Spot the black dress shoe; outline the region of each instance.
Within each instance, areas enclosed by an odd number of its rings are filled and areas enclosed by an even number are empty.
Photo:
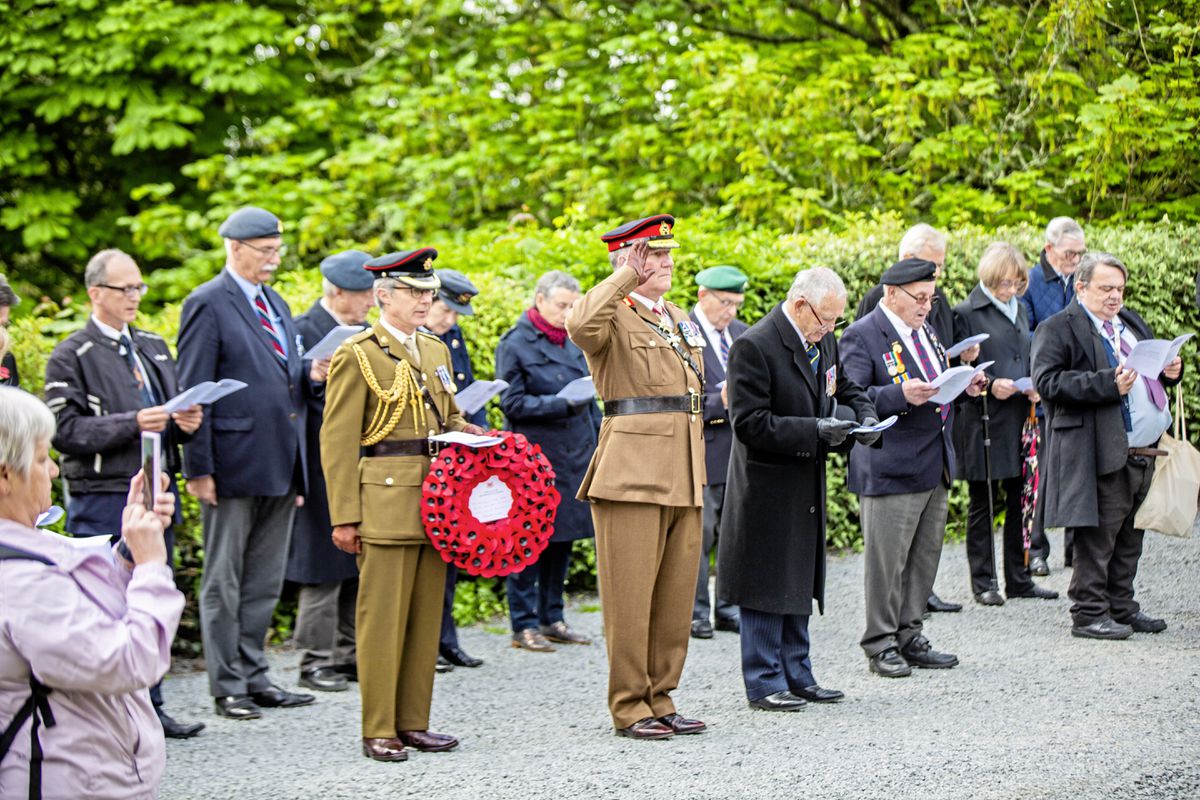
[[[1008,599],[1017,598],[1050,599],[1057,599],[1061,595],[1056,591],[1047,589],[1033,584],[1031,588],[1023,592],[1015,594],[1011,592],[1007,593]]]
[[[677,713],[673,713],[656,719],[657,721],[670,728],[677,735],[689,735],[701,733],[707,729],[706,724],[699,720],[686,718]]]
[[[978,604],[986,606],[1002,606],[1006,602],[997,589],[989,589],[982,592],[974,593],[974,599]]]
[[[348,681],[346,677],[328,666],[302,671],[298,683],[302,686],[316,691],[329,692],[340,692],[348,689]]]
[[[358,672],[356,663],[351,663],[349,664],[337,665],[333,667],[334,671],[346,677],[349,682],[358,682]]]
[[[888,648],[883,651],[869,658],[869,670],[881,676],[890,678],[905,677],[911,675],[912,669],[908,662],[902,658],[897,648]]]
[[[176,739],[188,739],[194,737],[205,728],[205,724],[200,722],[182,723],[175,720],[159,708],[155,707],[156,713],[163,729],[165,737]]]
[[[252,720],[261,718],[261,708],[247,695],[234,695],[232,696],[218,697],[214,698],[214,706],[217,714],[224,717],[237,720]]]
[[[740,633],[740,622],[739,618],[717,618],[715,628],[718,631]]]
[[[458,739],[454,736],[426,731],[398,731],[397,738],[407,746],[423,752],[443,752],[451,750],[457,747],[459,743]]]
[[[789,691],[783,690],[757,699],[749,700],[749,704],[752,708],[767,711],[792,712],[802,710],[807,704],[806,700],[793,694]]]
[[[1046,577],[1051,573],[1045,558],[1039,557],[1032,557],[1029,566],[1029,573],[1034,576],[1039,577]]]
[[[271,684],[267,690],[250,693],[250,697],[256,705],[262,708],[284,708],[304,706],[315,702],[315,696],[310,694],[289,692]]]
[[[793,694],[809,702],[820,703],[832,703],[837,702],[843,699],[845,695],[842,691],[823,688],[815,684],[811,686],[797,688],[791,690]]]
[[[452,664],[441,655],[439,654],[436,661],[435,670],[436,673],[441,674],[452,672],[455,666]]]
[[[933,650],[931,644],[924,636],[918,635],[900,650],[900,656],[912,666],[924,669],[948,669],[958,665],[958,659],[954,655],[941,653]]]
[[[647,717],[627,727],[615,729],[616,735],[635,739],[664,739],[672,737],[674,733],[673,729],[652,717]]]
[[[461,648],[453,647],[440,650],[440,655],[452,665],[467,668],[475,668],[480,666],[484,663],[482,659],[470,656],[464,652]]]
[[[1141,633],[1159,633],[1167,630],[1167,622],[1163,619],[1149,617],[1139,610],[1134,616],[1120,621],[1122,623],[1131,627],[1134,632]]]
[[[1084,638],[1118,640],[1128,638],[1135,631],[1131,625],[1119,623],[1108,617],[1104,617],[1087,625],[1074,625],[1071,632],[1073,637]]]
[[[407,760],[408,755],[404,748],[403,742],[396,738],[362,738],[362,750],[364,755],[375,760],[383,762],[401,762]]]
[[[691,637],[699,639],[712,639],[714,636],[713,628],[708,620],[694,620],[691,624]]]
[[[963,609],[961,604],[947,602],[941,599],[935,594],[931,593],[927,601],[927,610],[931,612],[952,613],[959,612]]]

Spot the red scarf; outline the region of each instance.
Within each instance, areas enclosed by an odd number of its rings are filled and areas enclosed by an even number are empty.
[[[527,312],[527,316],[536,329],[543,333],[556,346],[563,347],[568,337],[568,334],[565,328],[558,327],[551,325],[535,307],[531,307]]]

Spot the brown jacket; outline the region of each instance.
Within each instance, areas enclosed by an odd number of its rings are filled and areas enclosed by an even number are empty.
[[[327,384],[324,417],[320,434],[322,465],[328,491],[331,526],[358,524],[363,541],[378,544],[413,543],[427,540],[420,515],[421,485],[429,470],[430,459],[425,456],[360,457],[360,439],[375,415],[379,400],[369,387],[351,345],[360,345],[380,387],[386,391],[393,384],[396,362],[402,359],[412,364],[411,355],[380,325],[349,338],[333,355]],[[395,427],[383,441],[400,441],[464,429],[466,422],[455,404],[453,393],[445,387],[434,371],[440,364],[453,374],[449,350],[437,337],[421,332],[418,336],[422,379],[446,426],[439,427],[436,415],[427,406],[424,429],[414,430],[413,408],[406,408]]]
[[[577,495],[580,500],[608,500],[685,507],[702,507],[702,485],[706,482],[702,415],[673,412],[604,417],[598,443]],[[606,400],[648,396],[681,396],[692,390],[702,394],[703,384],[663,338],[653,331],[647,322],[658,323],[657,317],[638,301],[625,299],[638,285],[635,270],[624,266],[590,290],[576,303],[565,322],[572,340],[584,351],[600,397]],[[667,302],[667,308],[676,325],[689,320],[685,311]],[[680,344],[702,371],[701,349],[690,347],[681,339]]]

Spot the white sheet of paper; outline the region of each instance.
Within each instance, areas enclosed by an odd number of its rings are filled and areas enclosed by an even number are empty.
[[[1135,371],[1141,376],[1156,379],[1161,375],[1162,371],[1177,355],[1183,344],[1195,335],[1188,332],[1171,341],[1156,339],[1138,341],[1131,349],[1130,353],[1125,359],[1124,366]]]
[[[505,483],[493,475],[476,486],[468,499],[468,504],[471,514],[478,520],[485,523],[502,519],[507,517],[513,504],[512,492]]]
[[[62,537],[63,540],[74,548],[81,550],[85,550],[94,549],[99,551],[104,550],[111,550],[113,535],[95,535],[97,536]]]
[[[246,387],[247,383],[234,379],[223,379],[217,382],[206,381],[189,388],[164,404],[164,410],[169,414],[197,404],[209,404]]]
[[[558,397],[565,399],[569,402],[574,403],[582,403],[595,398],[595,390],[593,377],[589,375],[572,381],[565,386],[557,394]]]
[[[955,357],[971,347],[981,343],[991,337],[990,334],[984,333],[971,336],[953,345],[944,352],[947,359]]]
[[[898,416],[893,415],[872,426],[860,426],[850,430],[849,434],[883,431],[893,426],[898,420]]]
[[[362,332],[363,328],[356,326],[337,326],[330,331],[314,346],[304,352],[303,358],[307,360],[320,360],[331,357],[341,343],[354,334]]]
[[[1028,391],[1033,389],[1032,377],[1023,377],[1014,380],[1013,383],[1015,389],[1020,392]]]
[[[430,437],[430,441],[436,441],[445,444],[457,444],[473,448],[491,447],[504,440],[500,437],[492,437],[476,435],[460,432],[449,432]]]
[[[938,392],[928,402],[941,405],[951,402],[963,392],[976,374],[995,362],[989,361],[977,366],[965,365],[951,368],[940,374],[930,385],[940,388]]]
[[[40,528],[52,525],[64,516],[65,512],[61,506],[53,505],[45,511],[38,515],[35,521],[35,527]]]
[[[455,401],[463,415],[472,415],[482,408],[487,402],[509,386],[507,382],[500,380],[476,380],[455,395]]]

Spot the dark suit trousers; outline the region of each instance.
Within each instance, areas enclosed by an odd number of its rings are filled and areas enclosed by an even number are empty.
[[[987,481],[969,481],[969,506],[966,544],[972,590],[976,594],[991,589],[998,589],[997,576],[993,573],[995,552],[992,536],[994,521],[994,511],[1004,508],[1005,514],[1002,547],[1006,593],[1010,595],[1024,594],[1033,588],[1033,583],[1027,571],[1024,559],[1021,500],[1023,481],[1021,476],[993,482],[993,506],[989,511]]]
[[[709,621],[712,609],[709,588],[710,555],[719,538],[726,483],[706,485],[703,489],[702,534],[702,546],[700,556],[695,598],[692,619]],[[718,597],[716,601],[716,615],[719,620],[737,620],[739,607]]]
[[[1144,532],[1133,527],[1135,513],[1145,499],[1154,471],[1154,460],[1132,455],[1123,468],[1114,473],[1097,478],[1099,505],[1099,526],[1067,528],[1068,533],[1074,533],[1074,569],[1068,595],[1073,601],[1071,612],[1075,625],[1084,626],[1108,616],[1118,621],[1128,620],[1139,611],[1140,606],[1134,599],[1133,583],[1142,551]]]
[[[352,665],[356,663],[355,627],[356,601],[359,581],[356,577],[347,580],[300,586],[294,632],[295,645],[303,650],[300,665],[302,671],[323,668]]]
[[[507,577],[506,586],[512,629],[514,633],[563,620],[564,602],[563,591],[571,556],[573,541],[554,542],[550,541],[535,564]]]
[[[779,614],[759,611],[742,607],[740,637],[743,677],[748,699],[756,700],[784,690],[803,688],[817,684],[812,672],[810,656],[809,615]]]
[[[444,589],[443,606],[439,638],[439,651],[451,650],[459,648],[459,643],[456,626],[453,616],[453,607],[456,591],[458,572],[457,566],[448,563],[446,572]]]

